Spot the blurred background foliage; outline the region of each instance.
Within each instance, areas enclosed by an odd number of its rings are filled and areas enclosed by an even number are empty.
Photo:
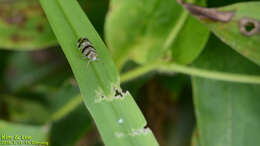
[[[50,145],[57,146],[79,146],[83,145],[92,146],[104,145],[88,112],[82,102],[77,84],[74,79],[68,63],[64,55],[59,47],[45,16],[37,0],[1,0],[0,5],[0,128],[0,133],[6,133],[13,136],[19,133],[32,136],[43,141],[49,141]],[[78,0],[98,32],[106,42],[117,65],[122,74],[139,66],[150,64],[161,59],[166,60],[173,58],[175,63],[188,64],[195,67],[226,72],[249,74],[260,74],[259,67],[231,49],[210,32],[208,28],[186,12],[173,0],[166,0],[158,4],[159,0],[130,0],[126,1],[118,0]],[[259,123],[258,107],[259,99],[259,86],[255,85],[225,82],[212,80],[174,73],[168,74],[161,74],[151,71],[133,80],[121,83],[124,90],[129,90],[139,105],[158,141],[163,146],[189,146],[193,135],[192,145],[197,146],[202,143],[202,146],[215,146],[219,136],[228,128],[222,123],[231,119],[236,132],[244,132],[235,129],[239,127],[245,128],[249,125],[243,123],[251,122]],[[246,0],[210,0],[206,2],[202,0],[194,1],[198,4],[211,7],[219,7]],[[260,130],[260,124],[254,124],[244,133],[250,135],[251,139],[245,140],[249,146],[259,141],[256,137],[258,134],[256,129]],[[199,130],[195,130],[195,109],[197,116]],[[231,139],[236,141],[243,136],[234,134]],[[204,133],[204,142],[200,141],[198,132]],[[230,108],[234,110],[234,117],[228,117]],[[226,144],[228,140],[223,140],[222,146],[232,146],[236,143],[230,145]],[[242,114],[235,109],[243,110]],[[193,105],[193,95],[196,109]],[[237,96],[232,100],[231,95]],[[209,98],[217,101],[210,101]],[[243,143],[237,145],[247,145]]]

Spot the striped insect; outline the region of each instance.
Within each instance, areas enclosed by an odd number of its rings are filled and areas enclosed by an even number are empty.
[[[80,38],[78,41],[77,46],[78,48],[85,57],[89,60],[88,63],[89,64],[90,62],[98,60],[96,50],[93,46],[91,42],[86,38]]]

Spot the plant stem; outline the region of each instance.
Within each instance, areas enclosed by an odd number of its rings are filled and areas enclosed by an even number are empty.
[[[209,70],[196,68],[183,65],[181,65],[173,63],[161,63],[163,62],[151,65],[147,65],[143,67],[139,67],[133,70],[121,75],[121,82],[126,82],[151,71],[156,71],[162,73],[181,73],[193,76],[201,77],[210,79],[226,81],[244,83],[260,84],[260,76],[254,75],[249,75],[233,73],[220,72],[216,71],[211,71]]]

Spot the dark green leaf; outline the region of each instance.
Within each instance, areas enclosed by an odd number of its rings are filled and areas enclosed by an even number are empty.
[[[107,18],[105,30],[107,43],[111,50],[115,61],[121,68],[127,59],[131,59],[141,64],[149,63],[155,60],[160,59],[166,55],[172,54],[171,58],[176,62],[185,64],[190,63],[198,56],[207,40],[209,31],[196,20],[193,18],[177,4],[175,0],[167,0],[163,1],[157,0],[131,0],[127,1],[123,0],[115,0],[111,1],[110,10]]]
[[[246,57],[257,64],[260,65],[260,25],[260,15],[258,15],[259,12],[260,2],[247,2],[239,3],[215,9],[203,9],[197,10],[200,12],[192,12],[193,6],[189,8],[194,15],[201,18],[201,21],[205,23],[221,40],[230,46],[242,55]],[[210,15],[208,13],[211,11]]]
[[[259,96],[260,94],[259,85],[251,84],[235,83],[224,81],[211,80],[203,78],[193,77],[193,84],[195,108],[197,117],[198,125],[199,139],[201,146],[254,146],[260,144],[259,133],[260,127],[259,114],[260,108],[259,104],[260,100]],[[195,61],[195,66],[215,70],[221,70],[231,72],[253,74],[260,74],[260,68],[235,52],[215,38],[212,37],[205,51],[197,61]]]

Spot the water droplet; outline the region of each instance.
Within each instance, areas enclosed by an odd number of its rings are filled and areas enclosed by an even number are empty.
[[[119,124],[122,124],[124,121],[121,117],[118,121]]]

